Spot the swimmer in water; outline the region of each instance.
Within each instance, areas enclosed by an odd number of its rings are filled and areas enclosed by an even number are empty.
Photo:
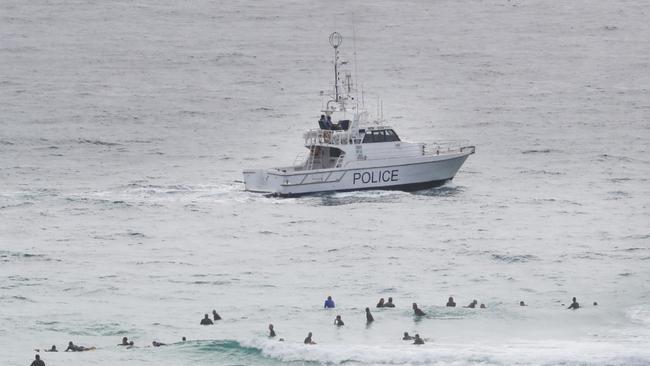
[[[184,335],[182,338],[182,342],[185,342],[186,341],[186,337]]]
[[[481,309],[486,309],[486,305],[483,303],[481,303],[480,306]]]
[[[273,324],[269,324],[268,328],[269,330],[269,337],[271,337],[271,338],[276,336],[276,333],[275,333]]]
[[[30,366],[45,366],[45,365],[44,361],[41,360],[39,354],[35,355],[35,359],[31,364]]]
[[[344,322],[342,320],[340,315],[337,315],[334,321],[334,324],[339,327],[344,325]]]
[[[415,334],[414,341],[413,345],[423,345],[425,344],[423,339],[421,338],[420,338],[419,334]]]
[[[324,304],[324,308],[335,308],[335,304],[331,296],[328,296],[327,299]]]
[[[374,321],[374,319],[371,313],[369,308],[367,306],[365,309],[367,322],[368,324]]]
[[[527,306],[527,304],[524,304],[526,303],[522,300],[523,301],[520,301],[519,305],[522,306]]]
[[[45,352],[58,352],[58,351],[55,345],[52,345],[50,349],[47,349],[43,351]]]
[[[580,306],[578,302],[576,301],[576,297],[573,297],[572,300],[572,302],[567,309],[570,309],[575,310],[579,308],[580,308]]]
[[[420,310],[415,302],[414,304],[413,302],[412,307],[414,311],[414,315],[419,316],[424,316],[426,315],[421,309]]]
[[[415,338],[407,333],[409,332],[404,332],[404,334],[402,340],[406,341],[408,340],[412,340]]]
[[[167,344],[159,342],[158,342],[154,340],[152,343],[152,346],[155,347],[166,346]]]
[[[209,319],[209,315],[207,314],[205,314],[203,319],[201,320],[200,325],[213,325],[214,323]]]
[[[380,299],[376,306],[378,308],[383,308],[385,306],[384,299],[385,298],[380,298]]]
[[[448,301],[446,305],[446,307],[456,307],[456,303],[454,301],[453,297],[449,297]]]
[[[212,312],[213,316],[213,320],[216,321],[220,320],[222,319],[216,311],[217,310],[213,310]]]
[[[465,308],[475,308],[478,303],[477,300],[473,300],[469,305],[465,306]]]
[[[593,302],[593,306],[598,306],[598,303],[597,302]]]
[[[394,305],[392,297],[389,297],[387,302],[384,305],[384,307],[393,308],[395,307],[395,303]]]
[[[129,344],[128,338],[123,336],[122,341],[118,346],[128,346]]]
[[[312,345],[316,344],[312,339],[312,332],[309,332],[307,337],[304,340],[304,344],[307,344]]]
[[[70,341],[66,350],[64,351],[66,352],[70,351],[75,352],[81,352],[85,351],[94,350],[97,348],[93,347],[87,347],[74,345],[72,341]]]

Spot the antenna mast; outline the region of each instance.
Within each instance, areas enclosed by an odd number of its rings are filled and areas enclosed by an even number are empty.
[[[329,41],[330,45],[334,48],[334,71],[335,77],[334,81],[335,81],[334,85],[335,93],[335,101],[338,102],[340,101],[339,92],[338,64],[339,55],[338,52],[338,48],[342,42],[342,36],[338,32],[334,32],[330,34]]]

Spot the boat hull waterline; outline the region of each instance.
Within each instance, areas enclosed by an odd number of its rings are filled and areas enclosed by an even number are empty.
[[[473,151],[464,152],[454,156],[426,157],[419,159],[408,159],[409,161],[394,161],[391,165],[371,166],[372,162],[366,167],[324,169],[305,171],[298,171],[280,168],[264,170],[244,170],[245,189],[252,192],[267,193],[277,196],[285,197],[327,192],[339,192],[363,190],[394,190],[413,191],[440,186],[453,178],[469,155],[473,153]]]

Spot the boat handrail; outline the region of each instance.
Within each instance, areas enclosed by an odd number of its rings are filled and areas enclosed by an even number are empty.
[[[325,144],[342,145],[349,144],[353,143],[352,138],[352,134],[350,130],[331,130],[315,129],[311,129],[304,133],[305,145]]]
[[[437,155],[451,153],[462,153],[468,146],[469,142],[466,140],[442,140],[426,144],[423,144],[423,155]]]

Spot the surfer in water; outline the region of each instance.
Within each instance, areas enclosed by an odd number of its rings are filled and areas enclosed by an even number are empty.
[[[456,307],[456,303],[454,301],[453,297],[450,296],[446,305],[446,307]]]
[[[200,325],[212,325],[214,324],[212,320],[209,319],[209,315],[207,314],[205,314],[203,319],[201,320]]]
[[[409,332],[404,332],[404,334],[402,340],[406,341],[411,340],[412,340],[415,338],[407,333]]]
[[[415,334],[414,341],[413,345],[423,345],[425,344],[423,339],[421,338],[420,338],[419,334]]]
[[[419,309],[417,304],[415,303],[413,303],[412,306],[414,313],[415,316],[425,316],[426,314],[420,309]]]
[[[154,340],[152,343],[152,346],[155,347],[166,346],[167,344],[160,342]]]
[[[269,337],[273,338],[274,337],[276,336],[276,333],[275,333],[273,324],[269,324],[268,328],[269,330]]]
[[[522,306],[527,306],[527,305],[523,300],[521,301],[520,301],[519,305]]]
[[[128,346],[130,345],[127,337],[123,337],[122,340],[122,342],[117,346]]]
[[[304,340],[304,344],[307,344],[312,345],[316,344],[312,339],[312,332],[309,332],[307,337]]]
[[[580,306],[578,302],[577,301],[576,297],[573,297],[572,300],[572,302],[567,309],[570,309],[575,310],[580,308]]]
[[[43,351],[45,352],[58,352],[58,351],[55,345],[52,345],[50,349],[46,350]]]
[[[213,310],[212,312],[213,316],[213,320],[216,321],[220,320],[222,319],[216,311],[217,310]]]
[[[368,324],[373,322],[374,320],[374,318],[371,313],[369,308],[367,306],[365,309],[367,322]]]
[[[384,298],[380,298],[380,299],[376,306],[377,308],[381,308],[385,307],[385,303]]]
[[[477,300],[473,300],[471,303],[464,307],[467,308],[475,308],[478,303]]]
[[[394,305],[392,297],[389,297],[387,302],[384,305],[384,307],[393,308],[395,307],[395,303]]]
[[[95,347],[88,347],[75,345],[72,341],[70,341],[66,350],[64,351],[66,352],[70,351],[75,352],[80,352],[94,350],[97,348]]]
[[[331,296],[328,296],[327,299],[324,304],[324,308],[335,308],[335,304]]]
[[[45,365],[44,361],[41,360],[39,354],[35,355],[35,359],[31,364],[30,366],[45,366]]]
[[[342,320],[340,315],[337,315],[334,321],[334,324],[339,327],[344,325],[344,322]]]

